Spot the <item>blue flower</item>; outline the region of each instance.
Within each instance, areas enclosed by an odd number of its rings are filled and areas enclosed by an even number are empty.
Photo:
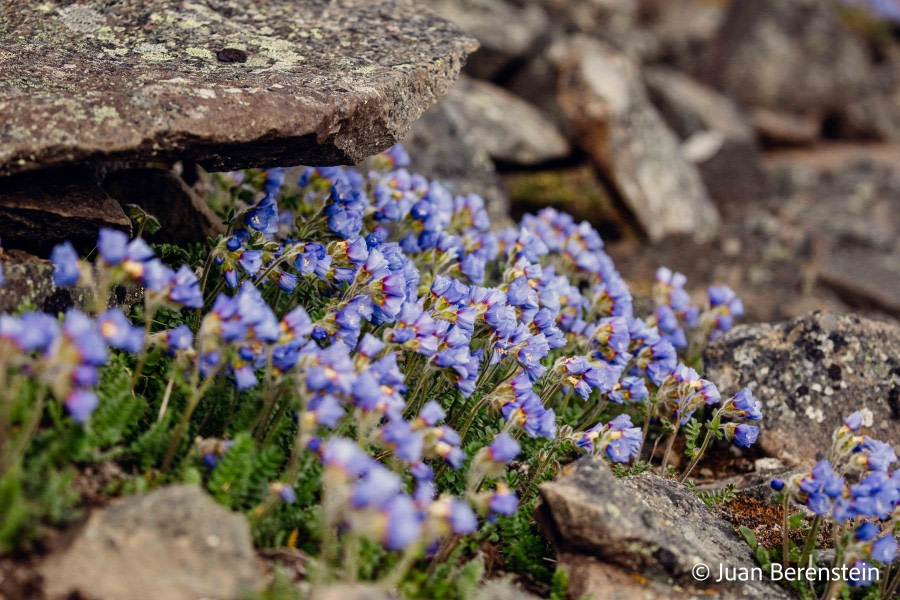
[[[477,532],[477,520],[475,515],[470,506],[465,502],[456,498],[451,498],[450,503],[451,509],[449,518],[452,531],[457,535],[467,535]]]
[[[51,260],[54,265],[53,281],[56,286],[69,286],[78,283],[80,276],[80,270],[78,264],[78,255],[71,243],[67,241],[54,247],[51,253]]]
[[[388,504],[385,510],[386,524],[383,544],[390,550],[402,550],[406,548],[420,537],[422,528],[421,521],[421,516],[418,512],[412,499],[406,495],[398,495]]]
[[[136,354],[142,350],[144,333],[142,328],[133,326],[120,310],[114,308],[106,311],[97,319],[100,333],[110,346]]]
[[[857,431],[863,424],[864,418],[862,411],[856,411],[850,415],[844,420],[843,424],[847,429],[848,431],[853,432]]]
[[[105,263],[111,266],[119,265],[126,257],[128,249],[128,236],[121,231],[105,228],[99,230],[97,246],[98,253]]]
[[[505,433],[500,433],[491,443],[489,447],[489,454],[492,460],[498,463],[507,464],[513,460],[520,452],[521,448],[518,442],[512,437]]]
[[[4,314],[0,315],[0,339],[8,340],[25,353],[35,350],[46,351],[59,335],[60,329],[56,319],[44,313],[29,312],[17,318]]]
[[[76,390],[67,397],[65,403],[66,407],[70,414],[77,423],[82,424],[88,420],[98,405],[99,401],[95,393],[88,390]]]
[[[372,467],[354,486],[350,500],[356,508],[361,508],[371,506],[381,507],[403,491],[403,482],[400,476],[379,464]]]
[[[190,328],[186,324],[182,324],[174,328],[165,332],[165,345],[170,351],[179,350],[184,350],[191,347],[193,343],[193,334]]]
[[[898,551],[898,544],[896,538],[890,533],[873,542],[871,548],[870,554],[872,559],[878,562],[889,564],[896,558]]]
[[[866,436],[857,450],[859,453],[855,458],[856,463],[864,466],[871,471],[887,471],[892,463],[896,462],[898,459],[891,445],[887,443]]]
[[[247,226],[255,230],[270,236],[278,232],[278,211],[277,204],[273,196],[268,195],[258,202],[256,206],[247,212],[244,219]]]
[[[172,282],[172,286],[168,294],[169,299],[178,304],[190,308],[202,308],[203,304],[203,298],[198,279],[193,271],[185,265],[182,265],[176,273]]]
[[[510,491],[506,486],[498,486],[498,488],[491,496],[488,502],[488,508],[492,516],[494,515],[511,516],[518,510],[518,498],[515,492]]]
[[[725,426],[726,438],[734,441],[737,446],[745,447],[749,447],[755,443],[760,429],[756,426],[744,424],[736,424],[730,423]]]
[[[727,403],[723,414],[730,416],[744,418],[756,421],[762,419],[762,414],[750,388],[743,388]]]
[[[605,450],[609,459],[614,462],[627,462],[632,458],[636,456],[640,448],[642,440],[642,433],[639,427],[634,427],[628,415],[623,413],[608,423],[608,436],[609,442]]]
[[[425,405],[419,413],[418,418],[419,421],[426,426],[430,427],[434,426],[446,417],[446,413],[439,403],[433,400],[425,404]]]
[[[609,400],[620,404],[627,400],[634,402],[645,402],[649,397],[649,392],[646,386],[645,380],[641,377],[628,376],[630,377],[625,377],[618,381],[608,395]]]

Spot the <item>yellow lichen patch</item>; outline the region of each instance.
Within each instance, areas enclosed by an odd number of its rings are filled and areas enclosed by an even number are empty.
[[[121,57],[127,55],[129,51],[128,48],[122,47],[115,48],[103,48],[102,51],[106,54],[113,56]]]
[[[209,50],[205,48],[197,47],[188,47],[185,51],[185,53],[192,57],[204,59],[208,60],[212,60],[214,57],[213,53]]]
[[[260,37],[252,41],[260,48],[260,53],[269,58],[274,59],[277,63],[296,64],[304,60],[304,56],[294,51],[296,45],[287,40],[264,37]]]
[[[188,17],[183,17],[174,21],[178,27],[189,30],[196,29],[203,26],[209,23]]]
[[[119,119],[119,114],[115,108],[111,106],[101,106],[93,108],[93,118],[95,122],[99,123],[107,119]]]

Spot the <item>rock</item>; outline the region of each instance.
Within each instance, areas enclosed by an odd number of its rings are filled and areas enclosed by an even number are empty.
[[[478,41],[481,46],[470,58],[466,65],[466,71],[476,77],[483,79],[495,79],[525,60],[540,46],[540,40],[547,30],[549,23],[546,13],[535,3],[518,3],[507,0],[432,0],[427,6],[443,18],[453,22]]]
[[[485,150],[496,160],[517,165],[533,165],[567,156],[570,150],[568,142],[556,128],[537,108],[499,87],[489,83],[461,77],[447,101],[458,107],[469,128],[469,133],[475,145]]]
[[[48,260],[44,260],[21,250],[7,250],[0,248],[0,262],[4,275],[4,282],[0,289],[0,313],[12,313],[24,305],[54,315],[61,313],[72,307],[85,311],[94,311],[93,295],[90,290],[78,287],[56,287],[53,282],[54,265]],[[126,311],[143,298],[142,290],[135,286],[119,286],[110,292],[107,305],[111,307],[118,306]]]
[[[315,590],[310,596],[311,600],[398,600],[399,596],[382,588],[373,585],[359,584],[338,584]]]
[[[640,8],[640,0],[528,0],[543,7],[549,16],[554,29],[568,33],[583,33],[606,41],[633,59],[638,60],[653,48],[656,40],[639,26]]]
[[[637,26],[639,7],[639,0],[531,0],[544,7],[553,21],[567,31],[614,37],[626,34]]]
[[[493,163],[485,148],[479,146],[470,129],[461,105],[463,101],[452,91],[447,99],[429,110],[415,124],[403,142],[411,158],[409,170],[439,181],[456,194],[464,195],[471,193],[478,194],[484,198],[493,224],[509,223],[509,201]]]
[[[659,67],[644,69],[644,77],[651,99],[669,125],[684,142],[682,147],[687,158],[697,166],[709,192],[716,200],[741,202],[754,200],[762,191],[763,175],[760,155],[753,130],[747,118],[733,101],[714,90],[675,70]]]
[[[44,256],[58,243],[69,239],[82,253],[95,247],[99,228],[104,227],[130,232],[131,223],[117,202],[99,187],[90,171],[70,168],[35,174],[25,174],[13,177],[0,178],[0,234],[4,247],[21,249]]]
[[[817,239],[822,251],[815,273],[824,287],[834,290],[850,305],[858,309],[875,310],[900,318],[900,274],[900,217],[895,209],[900,191],[900,147],[888,145],[827,144],[811,150],[782,151],[767,156],[767,166],[779,213],[783,221],[807,228]]]
[[[715,40],[708,48],[707,80],[746,106],[767,108],[816,117],[820,120],[856,97],[872,70],[864,41],[856,37],[840,20],[832,4],[815,0],[735,0],[731,5]]]
[[[577,141],[605,174],[653,242],[671,234],[688,233],[699,239],[708,239],[716,233],[720,222],[718,212],[709,199],[697,169],[682,156],[677,138],[667,127],[649,100],[635,65],[607,45],[585,37],[576,37],[553,46],[551,54],[559,71],[558,86],[559,105],[571,124]]]
[[[618,480],[602,458],[587,458],[577,461],[569,473],[540,487],[542,501],[537,510],[539,523],[554,544],[560,566],[569,572],[571,598],[591,595],[599,600],[618,598],[703,597],[714,594],[721,598],[759,597],[788,598],[787,592],[767,581],[715,583],[719,565],[750,569],[757,566],[749,547],[692,492],[685,486],[649,473]],[[699,582],[692,574],[692,568],[701,562],[713,568],[712,579]]]
[[[708,48],[715,38],[724,19],[728,2],[711,2],[707,0],[682,0],[675,2],[664,0],[642,0],[640,4],[641,23],[653,37],[657,43],[652,56],[645,56],[645,60],[668,65],[693,76],[699,76],[702,72]]]
[[[540,598],[524,590],[518,586],[509,579],[492,579],[482,584],[476,591],[474,596],[474,600],[536,600]]]
[[[70,547],[61,553],[50,556],[43,568],[46,595],[52,599],[76,596],[100,600],[158,600],[198,600],[202,598],[230,599],[260,587],[263,582],[253,547],[248,523],[241,515],[231,512],[217,504],[197,486],[179,485],[157,490],[146,495],[126,498],[93,513]]]
[[[757,108],[752,111],[752,120],[753,126],[763,143],[769,147],[790,146],[808,146],[814,144],[819,138],[821,131],[821,124],[819,118],[813,115],[799,115],[761,108]]]
[[[862,139],[900,142],[900,98],[900,45],[894,43],[885,45],[877,51],[881,56],[880,64],[867,80],[865,88],[856,98],[845,105],[839,113],[826,123],[826,133],[836,139]]]
[[[212,3],[186,3],[163,0],[111,4],[98,0],[74,4],[58,0],[42,3],[18,2],[0,18],[0,175],[92,160],[173,161],[191,158],[209,170],[301,164],[354,163],[399,141],[422,112],[447,92],[475,42],[410,0],[315,0],[299,3],[287,0],[270,0],[262,4],[231,0]]]
[[[900,250],[900,217],[895,208],[900,189],[900,146],[840,143],[820,145],[813,149],[796,149],[767,153],[766,160],[767,175],[774,197],[772,201],[783,217],[813,230],[828,243],[829,247],[839,253],[846,244],[861,246],[888,253]]]
[[[112,171],[102,181],[103,188],[123,205],[134,204],[155,217],[161,223],[161,229],[151,236],[144,232],[144,237],[152,242],[183,243],[205,241],[207,236],[213,237],[225,231],[220,219],[213,212],[205,201],[174,172],[166,169],[144,168],[128,168]]]
[[[900,318],[900,248],[893,252],[879,252],[858,245],[846,243],[827,251],[819,271],[819,277],[825,284],[833,288],[851,305],[878,308]]]
[[[746,140],[753,138],[753,132],[747,118],[732,100],[709,87],[676,70],[664,67],[649,67],[642,72],[650,97],[668,124],[681,138],[686,139],[699,132],[710,130],[718,131],[731,138]]]
[[[900,327],[855,316],[816,312],[784,323],[739,326],[708,346],[704,354],[705,376],[717,384],[723,396],[735,393],[742,387],[749,387],[762,405],[764,419],[760,426],[759,443],[765,452],[790,462],[809,465],[824,455],[831,446],[832,433],[852,411],[862,410],[870,422],[866,431],[873,437],[895,444],[900,441]]]

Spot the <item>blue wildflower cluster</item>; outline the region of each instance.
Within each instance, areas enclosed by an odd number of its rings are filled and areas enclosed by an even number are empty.
[[[329,561],[334,533],[414,557],[444,552],[452,537],[475,533],[483,523],[516,513],[520,498],[550,475],[561,453],[581,451],[623,464],[640,457],[648,437],[659,429],[670,434],[662,466],[664,473],[676,435],[700,410],[712,413],[705,442],[693,451],[685,478],[715,438],[746,447],[755,442],[760,411],[748,389],[723,402],[716,387],[683,362],[686,348],[726,332],[744,309],[729,288],[711,288],[706,306],[693,305],[681,274],[660,268],[654,288],[655,311],[644,319],[635,314],[632,296],[595,229],[551,208],[523,218],[519,226],[493,231],[483,199],[476,195],[454,196],[443,185],[407,171],[408,157],[399,145],[373,160],[370,169],[331,167],[269,170],[262,176],[226,175],[232,202],[228,234],[212,241],[204,264],[171,268],[143,241],[113,230],[101,230],[93,263],[82,260],[68,242],[52,250],[55,284],[94,290],[94,316],[73,309],[60,318],[35,312],[0,318],[0,373],[40,382],[79,424],[88,421],[99,402],[93,388],[112,351],[130,355],[132,394],[151,394],[144,372],[149,357],[168,368],[156,419],[170,440],[156,468],[163,480],[198,455],[208,474],[221,469],[235,449],[229,430],[207,431],[192,418],[223,384],[255,413],[248,431],[258,443],[287,440],[289,451],[256,516],[302,501],[296,487],[314,460],[321,474],[322,555]],[[121,284],[144,290],[142,326],[136,326],[118,309],[106,309],[110,291]],[[203,430],[192,451],[185,451],[185,435]]]
[[[889,567],[898,555],[897,537],[900,532],[900,467],[897,456],[891,445],[860,433],[866,416],[856,411],[835,431],[829,456],[817,463],[811,471],[800,473],[786,479],[774,479],[770,485],[782,495],[786,511],[789,504],[798,504],[815,516],[799,565],[804,565],[814,546],[820,525],[824,522],[830,523],[836,551],[836,563],[855,567],[862,575],[877,572],[872,564],[887,565],[882,584],[883,598],[894,597],[890,590],[897,591],[900,577],[888,582]],[[877,582],[870,576],[850,580],[851,586],[864,587]]]

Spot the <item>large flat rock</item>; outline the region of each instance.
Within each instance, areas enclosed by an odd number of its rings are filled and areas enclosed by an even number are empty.
[[[193,159],[210,170],[280,165],[354,163],[401,140],[414,120],[448,91],[476,42],[411,0],[291,0],[194,2],[185,0],[61,1],[7,0],[0,14],[0,175],[83,161]]]

